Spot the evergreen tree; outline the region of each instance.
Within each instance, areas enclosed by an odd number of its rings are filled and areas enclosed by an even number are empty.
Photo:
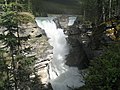
[[[120,67],[119,69],[120,65],[119,61],[120,57],[120,47],[119,42],[116,44],[112,44],[108,46],[105,50],[106,52],[101,56],[91,61],[91,64],[88,70],[89,70],[87,75],[86,76],[85,80],[86,82],[85,81],[86,86],[88,89],[89,90],[120,90]]]
[[[1,85],[0,83],[0,87],[4,90],[9,90],[14,89],[16,90],[26,88],[30,88],[31,84],[30,74],[34,73],[34,70],[32,69],[32,65],[34,61],[36,58],[34,56],[30,56],[28,57],[24,55],[23,51],[27,51],[22,49],[21,45],[24,38],[22,38],[19,36],[19,32],[20,30],[19,26],[21,23],[21,22],[18,17],[18,6],[20,6],[19,4],[15,2],[9,3],[8,4],[7,0],[3,6],[3,11],[4,11],[1,16],[1,22],[0,26],[4,27],[5,30],[0,35],[1,46],[2,46],[1,50],[2,50],[0,53],[4,54],[6,54],[2,52],[3,51],[7,52],[8,56],[6,57],[9,57],[8,60],[3,57],[0,58],[1,59],[0,62],[1,65],[0,70],[4,70],[2,71],[4,72],[0,71],[1,76],[2,75],[3,75]]]

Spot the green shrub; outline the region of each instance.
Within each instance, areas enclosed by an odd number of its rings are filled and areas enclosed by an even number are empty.
[[[89,90],[120,90],[120,44],[118,43],[119,44],[114,44],[110,45],[105,49],[105,53],[101,56],[91,61],[91,64],[88,70],[88,73],[85,79],[85,84],[88,89],[89,87]]]
[[[18,15],[18,20],[22,23],[24,23],[35,22],[34,17],[31,13],[27,12],[19,12]]]

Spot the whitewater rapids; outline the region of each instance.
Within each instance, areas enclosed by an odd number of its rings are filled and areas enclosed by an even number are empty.
[[[81,79],[83,79],[80,73],[79,72],[78,68],[74,67],[70,67],[66,65],[65,64],[65,59],[69,52],[69,47],[66,40],[66,36],[63,31],[63,29],[59,28],[57,28],[57,27],[54,21],[53,22],[54,17],[37,17],[36,20],[38,26],[44,30],[45,30],[45,32],[48,38],[49,38],[49,42],[52,47],[53,45],[53,59],[49,64],[49,82],[51,83],[53,90],[70,90],[70,88],[76,88],[84,85],[84,83],[80,81],[84,81]]]

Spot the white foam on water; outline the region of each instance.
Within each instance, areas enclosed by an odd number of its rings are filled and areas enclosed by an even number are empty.
[[[69,19],[68,26],[72,26],[73,25],[75,20],[76,20],[76,17],[69,17]]]
[[[69,46],[67,45],[66,36],[63,31],[63,29],[57,28],[57,27],[53,20],[54,17],[39,17],[37,18],[36,19],[37,24],[40,28],[44,29],[46,34],[49,39],[49,42],[52,47],[53,45],[53,59],[49,65],[49,74],[50,82],[53,88],[53,90],[69,90],[68,86],[69,87],[79,87],[83,85],[85,84],[81,82],[82,78],[82,77],[79,73],[79,72],[78,68],[74,67],[70,67],[66,65],[65,64],[65,60],[66,56],[69,52]]]

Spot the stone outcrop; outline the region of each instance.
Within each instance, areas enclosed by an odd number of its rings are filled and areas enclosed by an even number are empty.
[[[82,31],[78,28],[74,27],[74,25],[70,27],[69,28],[67,31],[68,38],[67,39],[70,46],[70,52],[68,56],[67,55],[67,60],[66,64],[70,66],[77,66],[81,69],[87,67],[89,63],[89,59],[93,56],[89,54],[91,54],[92,53],[89,48],[88,46],[89,40],[90,42],[89,38],[86,33],[80,32]]]
[[[65,22],[62,22],[61,18],[60,21],[58,17],[57,21],[58,19],[57,24],[58,26],[59,24],[59,27],[63,28],[65,32],[65,33],[68,37],[66,38],[68,42],[70,49],[69,54],[67,56],[66,60],[66,64],[70,66],[76,66],[80,68],[78,69],[82,69],[88,66],[90,58],[91,60],[93,56],[93,53],[91,49],[89,47],[90,37],[89,33],[82,28],[81,27],[80,21],[77,18],[76,20],[72,26],[68,26],[67,23],[68,25],[68,18],[67,16],[65,17],[66,16],[62,17],[62,16],[60,17],[64,19],[63,20]],[[62,26],[66,25],[65,26],[65,27]]]
[[[78,19],[75,22],[72,26],[68,26],[68,17],[66,16],[62,16],[53,20],[55,21],[55,22],[58,28],[60,28],[64,29],[65,33],[68,37],[66,38],[68,42],[69,46],[69,53],[66,57],[66,64],[69,66],[74,66],[80,68],[78,69],[83,69],[87,67],[89,65],[89,61],[94,57],[100,55],[102,52],[99,50],[94,50],[90,47],[93,47],[91,43],[91,39],[93,31],[92,31],[91,27],[89,28],[90,27],[85,28],[84,25],[82,25]],[[35,63],[35,66],[34,66],[39,79],[41,80],[41,81],[45,88],[47,84],[48,85],[49,74],[48,70],[49,68],[49,64],[53,58],[53,54],[52,49],[53,47],[50,46],[48,42],[48,38],[46,37],[44,31],[43,34],[41,29],[38,30],[40,31],[34,30],[34,26],[33,25],[33,29],[28,30],[27,32],[32,38],[29,39],[28,42],[32,47],[32,52],[35,53],[35,54],[38,59]],[[41,35],[43,36],[39,37],[37,37]],[[30,26],[32,26],[31,24]],[[36,30],[36,27],[35,28]]]
[[[68,27],[69,17],[66,15],[62,15],[64,16],[59,16],[59,17],[54,19],[54,21],[56,24],[58,28],[60,28],[64,29]]]
[[[35,24],[30,23],[26,26],[23,25],[22,27],[23,29],[23,33],[25,33],[21,35],[28,35],[26,36],[30,35],[30,37],[27,41],[27,45],[24,46],[30,46],[31,48],[31,52],[27,52],[30,54],[28,55],[35,55],[37,59],[35,62],[34,68],[35,70],[35,74],[36,72],[37,77],[41,83],[42,85],[42,87],[40,87],[40,90],[48,90],[49,87],[49,90],[52,90],[52,88],[48,81],[49,79],[49,75],[48,71],[49,67],[48,65],[51,61],[53,57],[52,47],[49,45],[48,40],[48,39],[45,34],[41,28],[37,28],[39,27]]]
[[[52,51],[52,47],[49,45],[48,40],[48,39],[42,29],[39,28],[36,24],[37,23],[28,23],[26,24],[21,24],[23,25],[19,26],[20,30],[19,28],[19,34],[20,38],[24,38],[25,41],[22,41],[22,49],[30,49],[30,51],[26,52],[22,52],[25,54],[23,55],[30,56],[34,56],[38,59],[35,61],[35,65],[33,67],[35,70],[35,74],[37,75],[37,79],[40,83],[41,81],[42,86],[41,88],[41,85],[38,85],[39,88],[35,87],[35,88],[42,90],[48,90],[44,88],[51,88],[50,84],[48,82],[49,77],[48,72],[48,63],[51,62],[53,53]],[[7,35],[7,32],[4,32],[6,28],[2,27],[0,27],[0,34],[6,33]],[[29,77],[34,78],[35,78],[35,75],[32,75]],[[17,35],[15,32],[14,34],[17,36]],[[43,88],[45,89],[40,89]],[[48,89],[51,90],[53,89]]]
[[[21,28],[20,33],[20,37],[24,36],[22,37],[27,36],[31,35],[29,36],[31,37],[35,37],[41,35],[42,35],[42,33],[40,29],[41,28],[37,28],[39,27],[34,23],[26,23],[28,24],[23,24],[20,26],[19,27]]]

